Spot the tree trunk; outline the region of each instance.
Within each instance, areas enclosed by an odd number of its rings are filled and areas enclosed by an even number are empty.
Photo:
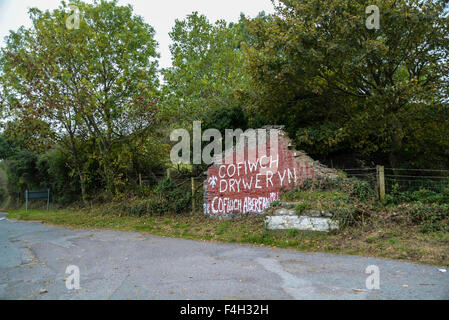
[[[105,143],[104,142],[100,142],[100,152],[102,156],[102,162],[104,181],[106,185],[106,191],[111,197],[115,192],[115,183],[114,178],[115,176],[114,171],[110,164],[111,161],[110,156],[110,150],[109,146]]]
[[[78,175],[80,182],[80,186],[81,190],[82,200],[85,206],[88,206],[86,187],[86,176],[82,169],[83,168],[83,164],[79,158],[79,152],[76,145],[75,135],[73,131],[71,130],[67,130],[69,131],[70,139],[70,151],[72,155],[74,164],[75,166],[75,171]]]
[[[393,123],[393,131],[391,136],[392,142],[391,150],[389,154],[389,160],[391,168],[393,168],[393,172],[395,176],[399,174],[399,171],[395,170],[400,166],[399,152],[400,153],[402,147],[403,139],[404,136],[402,130],[402,126],[395,116],[392,117]]]
[[[88,205],[86,189],[86,178],[85,174],[80,171],[78,173],[80,181],[80,185],[81,189],[82,199],[85,206],[87,206]]]

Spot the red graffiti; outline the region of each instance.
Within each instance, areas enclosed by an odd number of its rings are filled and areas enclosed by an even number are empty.
[[[213,216],[218,215],[226,215],[235,213],[242,214],[261,214],[275,201],[279,199],[280,189],[287,190],[303,183],[307,179],[313,179],[314,171],[308,162],[296,160],[296,154],[288,149],[288,143],[280,133],[276,150],[270,150],[270,145],[267,140],[267,151],[260,155],[256,150],[247,150],[244,155],[233,154],[232,161],[222,161],[226,164],[210,166],[205,186],[206,190],[204,207],[205,213]]]

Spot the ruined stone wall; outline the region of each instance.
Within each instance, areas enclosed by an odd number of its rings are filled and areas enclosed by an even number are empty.
[[[303,152],[294,150],[290,141],[285,132],[278,127],[265,127],[268,137],[274,132],[277,136],[278,144],[274,151],[270,138],[266,139],[266,153],[260,154],[258,146],[252,148],[247,146],[244,155],[238,154],[234,149],[232,161],[222,161],[223,164],[216,164],[210,167],[207,172],[207,178],[204,184],[204,211],[206,215],[217,218],[228,218],[237,215],[255,215],[262,214],[270,206],[272,202],[278,200],[282,190],[288,190],[303,183],[307,179],[337,178],[335,171],[325,167],[312,159]]]

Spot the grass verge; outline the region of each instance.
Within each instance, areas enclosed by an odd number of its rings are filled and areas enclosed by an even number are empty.
[[[87,228],[142,232],[161,236],[190,239],[234,243],[250,244],[280,248],[294,249],[306,252],[322,252],[387,258],[441,266],[449,266],[449,234],[442,232],[420,233],[416,227],[392,225],[372,224],[368,227],[349,227],[338,232],[329,234],[312,232],[284,231],[269,231],[264,228],[264,219],[260,217],[256,218],[245,218],[229,221],[212,220],[199,214],[195,216],[183,215],[146,216],[139,217],[115,214],[113,210],[102,208],[97,208],[89,210],[56,210],[52,211],[38,210],[32,210],[28,212],[24,210],[10,211],[8,218],[26,221],[41,221],[45,223],[83,229]]]

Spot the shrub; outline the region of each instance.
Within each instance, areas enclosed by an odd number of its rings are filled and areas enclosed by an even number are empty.
[[[417,201],[425,203],[435,203],[440,204],[449,203],[449,189],[445,189],[443,192],[439,193],[432,191],[424,189],[421,189],[421,190],[413,192],[410,197],[412,201]]]
[[[365,201],[373,197],[375,193],[374,189],[373,189],[368,181],[364,181],[356,179],[353,182],[351,195],[357,197],[360,201]]]
[[[296,211],[298,215],[302,214],[303,212],[310,209],[311,208],[311,204],[309,202],[305,201],[306,202],[303,202],[296,206],[295,211]]]
[[[449,203],[449,189],[446,189],[442,192],[437,192],[425,189],[420,189],[419,191],[409,192],[401,192],[399,189],[399,185],[395,184],[392,188],[391,192],[386,195],[386,200],[388,204],[395,204],[417,202],[429,204],[442,204]]]
[[[340,177],[333,179],[329,179],[325,181],[323,188],[329,190],[333,190],[338,189],[336,190],[341,190],[344,185],[345,181],[342,177]],[[347,181],[347,179],[345,180]]]
[[[354,206],[354,205],[350,205],[346,207],[343,207],[333,210],[334,216],[333,215],[333,220],[337,221],[339,225],[340,228],[343,228],[352,226],[356,225],[360,223],[363,216],[364,211],[360,208]]]
[[[431,232],[442,231],[449,232],[449,204],[444,204],[440,205],[436,204],[427,205],[423,204],[415,204],[409,208],[408,213],[412,219],[413,222],[420,225],[420,231],[424,233]]]
[[[158,199],[152,199],[148,201],[148,214],[153,215],[159,215],[161,216],[167,213],[168,211],[168,207],[166,201],[165,201]]]
[[[2,186],[0,186],[0,205],[3,205],[6,200],[8,197],[7,190]]]
[[[160,181],[155,189],[156,197],[148,201],[148,210],[150,214],[156,214],[161,215],[169,213],[174,213],[179,214],[187,212],[191,201],[191,196],[190,192],[186,192],[176,185],[172,179],[167,178]]]
[[[273,208],[280,206],[280,201],[278,200],[274,201],[273,201],[270,206]]]
[[[52,202],[56,202],[62,204],[66,204],[71,203],[80,198],[81,191],[78,179],[73,170],[71,170],[67,164],[68,160],[67,155],[63,153],[61,149],[51,149],[37,158],[36,165],[37,172],[39,172],[42,177],[43,186],[51,189],[52,197]]]
[[[131,214],[136,216],[140,217],[146,214],[147,214],[148,208],[147,203],[139,203],[131,206],[130,211]]]
[[[4,205],[9,196],[8,195],[7,189],[6,187],[7,183],[7,179],[6,172],[4,169],[3,163],[0,163],[0,205]]]

